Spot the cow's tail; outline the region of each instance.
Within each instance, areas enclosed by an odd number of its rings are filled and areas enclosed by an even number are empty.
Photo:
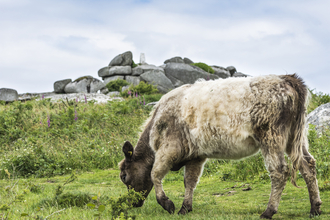
[[[301,78],[295,74],[291,75],[286,75],[286,81],[295,91],[295,119],[292,125],[291,135],[293,141],[292,142],[290,155],[289,155],[292,162],[291,177],[291,183],[296,187],[298,187],[296,183],[296,174],[301,164],[302,160],[304,160],[303,153],[303,148],[308,149],[308,141],[307,137],[308,129],[306,126],[306,115],[307,109],[309,102],[310,97],[310,93],[307,87]]]

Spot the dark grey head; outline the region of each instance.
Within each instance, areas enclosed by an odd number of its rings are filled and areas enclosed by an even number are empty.
[[[142,192],[145,198],[146,198],[150,192],[153,187],[153,184],[151,178],[151,172],[152,166],[145,161],[148,161],[141,157],[137,157],[133,147],[129,141],[126,141],[124,144],[122,149],[125,155],[125,159],[124,159],[119,163],[120,173],[120,178],[123,183],[129,188],[129,187],[133,188],[136,192]],[[140,201],[132,205],[135,207],[141,207],[145,201]]]

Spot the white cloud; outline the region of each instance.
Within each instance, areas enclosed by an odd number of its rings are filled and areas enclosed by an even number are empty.
[[[174,56],[190,57],[193,61],[223,66],[235,65],[238,70],[251,75],[292,73],[296,72],[304,77],[308,84],[321,88],[325,92],[330,92],[325,84],[324,75],[329,68],[328,60],[330,15],[327,11],[330,5],[329,1],[254,1],[254,4],[248,4],[244,1],[215,1],[211,0],[202,2],[180,1],[151,1],[147,2],[131,1],[32,1],[24,0],[14,1],[0,0],[0,87],[11,87],[23,92],[51,91],[54,81],[66,78],[74,79],[83,75],[97,76],[97,70],[108,64],[111,59],[118,54],[129,50],[133,52],[134,60],[138,63],[140,53],[144,52],[149,63],[160,65],[164,60]]]

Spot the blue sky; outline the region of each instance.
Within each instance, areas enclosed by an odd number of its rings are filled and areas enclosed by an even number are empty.
[[[45,92],[53,90],[53,83],[58,80],[69,78],[74,79],[88,74],[98,78],[97,71],[108,64],[113,57],[126,51],[132,51],[135,62],[139,62],[140,53],[145,53],[147,63],[161,65],[166,59],[176,56],[187,57],[196,62],[204,62],[210,65],[227,66],[233,65],[241,72],[254,76],[272,74],[298,73],[310,88],[330,94],[329,54],[330,40],[330,0],[292,0],[288,1],[280,0],[256,0],[252,1],[244,0],[218,1],[214,0],[196,1],[125,0],[115,1],[96,0],[92,1],[64,0],[0,0],[0,88],[12,88],[20,92]]]

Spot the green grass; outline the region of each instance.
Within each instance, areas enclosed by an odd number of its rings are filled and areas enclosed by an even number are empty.
[[[105,204],[105,211],[101,213],[100,219],[111,219],[111,208],[107,198],[117,198],[127,192],[126,187],[120,182],[117,164],[123,157],[121,148],[124,141],[129,140],[135,145],[143,122],[148,116],[151,110],[145,103],[156,101],[161,98],[161,94],[153,94],[134,98],[130,97],[121,102],[114,101],[103,104],[68,101],[53,103],[46,99],[40,101],[16,102],[9,104],[0,101],[0,215],[1,219],[21,219],[21,214],[27,213],[26,219],[38,219],[37,216],[44,218],[52,214],[48,219],[94,219],[99,212],[80,203],[81,207],[63,205],[62,200],[73,198],[83,198],[88,199],[97,196],[99,204]],[[129,214],[136,215],[138,219],[257,219],[266,208],[270,192],[270,181],[260,153],[252,157],[239,161],[210,160],[206,163],[203,175],[195,192],[194,199],[193,212],[185,216],[170,215],[159,206],[152,191],[143,207],[130,210]],[[326,130],[319,136],[311,125],[309,136],[309,150],[317,161],[317,175],[321,192],[323,214],[315,219],[329,219],[330,215],[329,205],[330,191],[330,131]],[[307,190],[301,176],[298,174],[298,185],[305,187],[299,190],[288,183],[282,197],[278,214],[274,215],[274,219],[308,219],[310,206]],[[170,173],[163,180],[165,192],[175,204],[177,212],[182,204],[184,194],[183,177],[183,168],[179,171]],[[318,93],[312,95],[310,111],[328,100],[328,95]],[[54,197],[59,186],[63,186],[72,170],[76,170],[78,179],[65,185],[61,197]],[[242,191],[240,187],[230,188],[250,183],[251,191]],[[74,200],[72,204],[77,204]],[[47,206],[47,202],[52,206]]]
[[[215,71],[208,65],[204,63],[200,62],[199,63],[195,63],[189,64],[195,66],[196,66],[200,68],[209,73],[214,74]]]
[[[113,101],[106,104],[98,104],[72,101],[66,102],[53,103],[48,100],[36,101],[29,101],[25,103],[17,102],[6,105],[0,105],[0,151],[2,155],[0,158],[0,177],[6,176],[5,170],[7,169],[12,175],[25,177],[30,176],[40,177],[49,176],[60,175],[71,172],[72,169],[85,170],[85,171],[96,168],[101,169],[116,167],[121,158],[121,148],[124,141],[130,140],[134,143],[137,141],[141,126],[144,120],[148,117],[151,107],[143,104],[143,97],[129,98],[125,101]],[[147,103],[154,95],[148,95],[144,99]]]
[[[207,177],[202,177],[194,193],[193,211],[186,216],[170,215],[157,203],[153,189],[142,208],[133,208],[129,214],[136,215],[138,219],[253,219],[259,219],[259,217],[266,208],[268,202],[270,191],[270,183],[265,184],[256,182],[240,181],[222,181],[220,175],[215,175]],[[38,208],[42,200],[53,198],[56,187],[64,182],[69,176],[57,176],[52,178],[24,179],[5,179],[0,181],[1,191],[1,203],[6,204],[10,203],[15,195],[23,192],[26,188],[29,181],[44,187],[41,193],[26,192],[22,201],[12,203],[7,211],[0,211],[0,215],[6,216],[9,219],[20,219],[21,213],[26,213],[32,216],[41,216],[45,217],[64,208],[66,209],[54,215],[51,219],[94,219],[94,215],[98,212],[85,206],[79,207],[65,207],[55,204],[54,206]],[[90,172],[79,173],[77,180],[65,186],[64,192],[78,192],[88,194],[92,196],[109,197],[117,198],[121,195],[127,193],[127,188],[119,181],[119,171],[114,169],[112,170],[94,170]],[[279,208],[278,213],[274,215],[273,219],[309,219],[309,211],[310,207],[307,188],[295,188],[288,182],[282,196]],[[164,182],[164,190],[176,206],[176,211],[179,211],[183,200],[184,193],[183,178],[181,172],[172,172],[167,175]],[[321,193],[321,198],[323,202],[322,208],[323,212],[321,216],[315,219],[330,219],[330,191],[325,191]],[[106,204],[105,209],[101,216],[101,219],[111,219],[111,207]],[[242,191],[247,185],[248,183],[252,190],[248,191]],[[297,183],[301,186],[305,186],[303,180],[299,179]],[[15,184],[11,192],[5,190],[8,185],[11,188]]]

